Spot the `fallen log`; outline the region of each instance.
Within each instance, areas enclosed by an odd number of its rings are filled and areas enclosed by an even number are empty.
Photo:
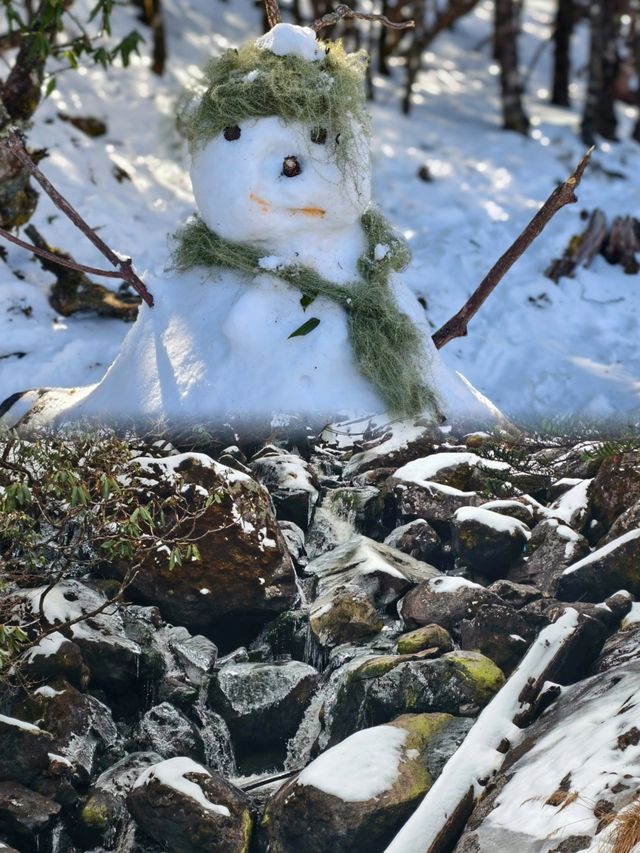
[[[501,767],[508,751],[524,737],[524,729],[534,718],[545,683],[554,680],[579,639],[584,618],[573,608],[567,607],[557,621],[542,631],[508,681],[485,708],[462,744],[445,766],[442,772],[417,809],[388,846],[385,853],[445,853],[452,850],[484,788]]]
[[[591,215],[586,229],[580,234],[572,237],[562,257],[553,261],[545,272],[546,276],[556,283],[564,276],[572,277],[579,266],[588,267],[596,255],[601,251],[607,237],[607,223],[605,215],[600,209],[595,209]]]

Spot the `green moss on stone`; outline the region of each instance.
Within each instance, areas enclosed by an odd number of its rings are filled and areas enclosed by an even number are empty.
[[[104,832],[108,825],[110,817],[110,812],[108,808],[105,804],[96,803],[91,797],[82,809],[81,816],[81,821],[87,826]]]
[[[492,660],[478,652],[461,651],[447,653],[446,657],[462,675],[466,683],[472,687],[475,701],[481,704],[486,704],[505,683],[505,678],[501,670]]]

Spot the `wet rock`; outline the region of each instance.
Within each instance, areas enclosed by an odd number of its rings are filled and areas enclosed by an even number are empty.
[[[389,724],[357,732],[325,752],[279,790],[268,803],[261,824],[261,848],[272,853],[367,853],[380,853],[431,786],[433,778],[428,768],[431,745],[438,735],[450,727],[454,719],[446,714],[403,715]]]
[[[96,698],[80,692],[63,680],[59,679],[48,685],[38,688],[25,703],[24,710],[38,720],[39,725],[51,733],[53,740],[49,751],[61,756],[71,764],[75,773],[84,781],[88,781],[95,771],[101,758],[111,755],[118,745],[118,733],[110,709]]]
[[[619,516],[633,504],[640,500],[640,450],[612,456],[604,459],[589,489],[589,499],[592,517],[602,522],[606,529],[612,526]]]
[[[375,725],[386,723],[400,714],[442,712],[457,715],[462,711],[467,714],[472,708],[476,714],[493,696],[504,682],[504,677],[498,666],[480,653],[468,651],[453,651],[434,659],[420,658],[420,654],[410,657],[389,655],[369,659],[353,668],[339,688],[334,705],[326,711],[329,743],[333,744],[363,727],[366,722]]]
[[[374,535],[379,527],[379,519],[382,507],[379,489],[372,487],[357,488],[353,487],[342,487],[328,491],[323,498],[321,504],[317,507],[313,523],[309,531],[306,543],[307,554],[311,560],[343,544],[352,538],[356,532],[367,535]]]
[[[0,781],[13,780],[28,784],[42,771],[50,765],[48,755],[52,750],[53,739],[50,733],[37,726],[17,718],[0,715]]]
[[[204,746],[201,736],[193,723],[183,714],[168,702],[164,702],[148,710],[139,722],[135,734],[135,738],[141,749],[155,751],[164,759],[170,758],[182,755],[197,761],[204,761]]]
[[[454,650],[453,641],[448,631],[440,626],[435,624],[430,624],[404,634],[398,639],[397,646],[398,654],[414,654],[425,649],[432,648],[436,649],[440,652],[446,652]]]
[[[288,661],[277,663],[233,663],[223,666],[210,684],[209,699],[213,707],[227,721],[234,743],[244,750],[252,747],[283,746],[292,737],[301,721],[305,709],[318,682],[319,675],[313,667],[297,661]]]
[[[201,454],[183,454],[165,459],[137,459],[143,470],[145,486],[161,492],[164,484],[178,477],[200,495],[203,490],[218,497],[196,521],[192,532],[198,542],[202,560],[180,566],[180,571],[169,571],[167,555],[158,552],[143,563],[132,587],[139,596],[156,605],[169,621],[217,638],[223,637],[230,646],[240,637],[254,635],[261,626],[291,605],[297,596],[293,568],[266,489],[249,476],[221,465]]]
[[[55,821],[61,810],[60,805],[16,782],[0,782],[0,832],[23,853],[40,853],[40,851],[51,851],[51,835]]]
[[[434,623],[443,627],[450,631],[455,630],[462,620],[471,618],[483,604],[492,605],[502,605],[502,601],[495,593],[477,584],[459,577],[446,577],[442,576],[420,584],[410,591],[401,601],[398,610],[405,627],[411,629]]]
[[[394,549],[361,536],[355,536],[343,545],[311,562],[307,567],[306,574],[314,578],[317,596],[310,611],[310,628],[317,640],[324,646],[333,646],[376,633],[382,628],[382,611],[395,601],[414,584],[440,574],[434,567],[405,555]]]
[[[556,594],[559,599],[565,601],[581,601],[598,602],[619,590],[624,589],[636,596],[640,595],[640,528],[621,536],[565,569],[559,579]]]
[[[398,527],[387,536],[384,543],[416,559],[428,562],[439,554],[442,544],[440,538],[434,529],[423,519],[417,519]]]
[[[521,557],[531,534],[527,526],[516,519],[486,509],[463,507],[454,513],[452,523],[452,552],[474,570],[488,577],[494,578],[503,576]]]
[[[637,726],[637,695],[640,688],[640,662],[618,666],[604,676],[600,674],[563,690],[559,699],[541,718],[526,730],[523,741],[507,755],[506,762],[484,797],[478,802],[455,853],[492,853],[496,851],[517,851],[521,853],[548,853],[562,851],[609,848],[616,822],[602,821],[604,814],[617,815],[635,799],[637,790],[631,755],[637,755],[638,747],[619,739]]]
[[[255,479],[267,488],[274,503],[278,519],[292,521],[304,531],[308,529],[319,495],[317,482],[306,461],[300,456],[270,445],[265,448],[250,462],[249,466]]]
[[[205,768],[186,758],[173,758],[150,767],[142,773],[127,797],[128,808],[140,827],[155,840],[175,853],[247,853],[252,826],[247,799],[243,793],[217,774],[211,773]]]
[[[384,514],[383,519],[388,528],[393,529],[399,525],[420,518],[430,523],[448,523],[456,510],[462,507],[480,505],[483,501],[475,491],[464,491],[449,485],[422,478],[422,467],[416,464],[424,460],[416,460],[416,463],[410,463],[397,471],[385,481],[382,491],[382,496],[384,503]]]
[[[307,644],[309,615],[307,610],[289,610],[279,616],[265,627],[255,641],[256,646],[269,646],[271,660],[287,656],[291,656],[294,660],[305,661],[305,648]]]
[[[162,756],[153,752],[135,752],[126,756],[100,775],[93,786],[77,818],[74,835],[79,843],[85,848],[103,847],[108,850],[113,849],[119,837],[128,814],[126,799],[135,782],[147,768],[162,761]]]
[[[589,553],[589,545],[586,539],[566,525],[561,523],[556,519],[545,519],[533,529],[527,548],[528,558],[509,573],[511,579],[533,584],[542,592],[552,595],[556,592],[560,576],[567,567]]]
[[[288,551],[296,567],[300,570],[307,563],[305,543],[305,533],[299,526],[289,521],[279,521],[278,524],[282,533]]]
[[[593,480],[587,479],[580,480],[552,503],[548,508],[548,513],[564,524],[579,532],[583,532],[588,519],[589,509],[589,489]]]
[[[204,679],[213,673],[218,655],[218,649],[212,641],[202,635],[190,636],[192,635],[178,637],[178,631],[174,629],[170,643],[171,649],[187,678],[191,682],[198,685],[202,683]]]

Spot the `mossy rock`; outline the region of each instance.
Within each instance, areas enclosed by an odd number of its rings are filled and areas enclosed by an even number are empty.
[[[444,628],[435,624],[430,624],[411,631],[403,635],[398,639],[397,646],[398,653],[402,655],[407,654],[413,654],[429,648],[435,648],[443,652],[453,651],[453,641],[448,631]]]

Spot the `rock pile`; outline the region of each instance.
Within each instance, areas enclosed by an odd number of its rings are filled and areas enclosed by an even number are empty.
[[[236,446],[208,456],[189,452],[139,460],[148,490],[181,476],[186,487],[215,495],[197,529],[202,560],[168,569],[164,560],[147,560],[123,602],[69,626],[65,623],[97,609],[124,570],[117,562],[56,583],[50,591],[7,577],[11,620],[36,623],[45,636],[22,654],[19,678],[0,682],[0,850],[48,853],[91,851],[203,853],[382,852],[425,796],[482,711],[501,689],[540,632],[571,606],[579,616],[578,640],[554,671],[523,739],[491,777],[455,848],[460,853],[613,850],[621,825],[628,828],[640,789],[640,737],[636,697],[640,692],[640,506],[640,452],[597,454],[588,446],[541,448],[523,438],[526,453],[510,454],[508,437],[462,436],[406,425],[350,447],[329,430],[314,442],[269,444],[248,457]]]

